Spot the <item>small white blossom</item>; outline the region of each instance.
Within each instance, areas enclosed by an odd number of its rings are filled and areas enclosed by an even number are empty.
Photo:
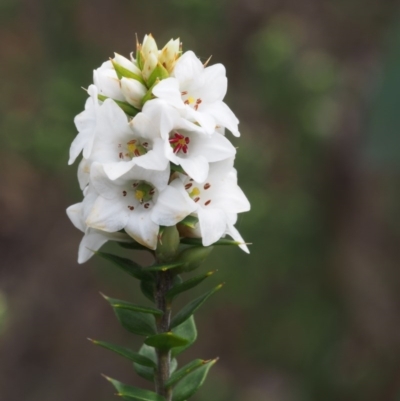
[[[227,89],[227,80],[224,67],[221,63],[205,68],[193,52],[189,51],[181,56],[176,63],[173,73],[173,77],[167,78],[163,80],[154,87],[153,94],[159,98],[168,102],[177,108],[185,110],[187,118],[197,122],[203,127],[208,134],[214,133],[217,126],[226,127],[236,136],[240,135],[238,129],[238,120],[228,106],[223,102]]]

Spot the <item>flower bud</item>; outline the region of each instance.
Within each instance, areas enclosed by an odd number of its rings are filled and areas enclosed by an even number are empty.
[[[145,59],[145,60],[142,73],[145,80],[147,82],[152,73],[157,66],[158,62],[158,58],[157,57],[154,53],[150,53]]]
[[[164,47],[161,51],[158,58],[161,65],[169,72],[167,73],[171,73],[175,65],[176,61],[179,57],[180,47],[180,42],[179,38],[175,40],[171,39]]]
[[[158,48],[156,42],[151,34],[147,35],[146,34],[143,43],[141,47],[142,54],[145,60],[147,59],[150,54],[158,55]]]
[[[120,81],[121,85],[121,90],[127,102],[132,105],[138,109],[141,109],[142,105],[142,100],[144,96],[145,96],[147,92],[147,88],[138,81],[134,79],[128,78],[123,77]]]
[[[176,226],[172,226],[168,227],[164,227],[162,231],[160,229],[160,232],[157,245],[156,252],[157,259],[163,262],[167,262],[171,260],[175,257],[178,250],[180,241],[179,234],[178,230],[177,230]]]
[[[179,269],[187,272],[194,270],[200,266],[203,261],[207,258],[213,249],[213,246],[203,247],[196,246],[188,248],[183,251],[178,255],[177,262],[182,262],[186,263]]]
[[[120,65],[124,68],[132,72],[133,73],[138,75],[141,76],[141,72],[140,70],[133,61],[131,61],[124,57],[116,53],[115,53],[114,62]]]

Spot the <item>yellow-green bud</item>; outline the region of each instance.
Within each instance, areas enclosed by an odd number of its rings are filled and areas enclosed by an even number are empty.
[[[157,245],[156,251],[156,255],[157,259],[161,262],[167,262],[173,260],[176,256],[179,246],[180,242],[179,233],[175,225],[168,227],[164,227],[160,232]]]
[[[213,249],[213,246],[201,247],[196,246],[192,247],[186,249],[180,253],[177,259],[177,262],[184,262],[185,264],[179,269],[188,272],[194,270],[200,266],[203,261],[207,258]]]

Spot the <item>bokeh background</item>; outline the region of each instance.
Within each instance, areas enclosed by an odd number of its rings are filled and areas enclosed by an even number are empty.
[[[139,348],[140,341],[122,330],[99,292],[140,302],[144,300],[136,284],[97,258],[79,267],[75,261],[81,235],[66,218],[65,208],[81,199],[76,178],[76,166],[67,167],[69,145],[76,133],[72,118],[82,110],[86,96],[81,88],[90,85],[93,70],[116,52],[127,55],[134,49],[134,36],[152,32],[160,45],[179,35],[185,49],[193,49],[204,61],[212,54],[212,63],[225,63],[229,80],[228,103],[241,120],[242,137],[237,141],[239,182],[252,203],[252,211],[240,217],[238,227],[247,241],[252,242],[250,257],[236,249],[216,249],[205,268],[220,270],[209,281],[228,283],[196,314],[200,339],[180,363],[196,358],[221,358],[194,401],[387,401],[400,399],[400,10],[395,0],[162,0],[0,0],[0,264],[0,401],[109,401],[115,392],[99,374],[104,373],[134,385],[144,385],[126,360],[88,343],[86,336]],[[131,256],[145,263],[145,257],[139,253]],[[195,290],[203,293],[210,282]]]

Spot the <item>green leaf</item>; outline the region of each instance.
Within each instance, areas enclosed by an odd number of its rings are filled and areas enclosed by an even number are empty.
[[[138,311],[131,308],[113,307],[114,311],[120,324],[127,330],[135,334],[146,336],[157,334],[155,318],[153,314],[149,312]]]
[[[197,217],[195,216],[188,215],[181,221],[178,223],[184,225],[190,228],[195,228],[199,221]]]
[[[146,338],[145,343],[148,345],[164,351],[169,350],[176,347],[181,347],[189,344],[188,340],[177,335],[171,332],[167,332],[165,333],[157,334]]]
[[[172,374],[165,384],[165,387],[170,387],[174,385],[179,381],[190,373],[204,364],[210,362],[203,360],[199,359],[195,359],[195,360],[186,365]]]
[[[208,247],[197,246],[193,246],[183,250],[178,256],[177,262],[182,262],[183,266],[178,270],[187,272],[192,271],[199,267],[205,260],[207,258],[214,248],[212,246]]]
[[[159,82],[159,80],[156,80],[155,82],[149,89],[141,101],[143,107],[148,100],[150,100],[154,98],[153,92],[152,94],[153,89]]]
[[[100,341],[89,339],[92,343],[99,346],[112,351],[136,363],[144,366],[156,368],[156,365],[154,361],[127,348],[116,345],[111,343]]]
[[[112,59],[111,60],[111,61],[119,79],[123,78],[122,77],[134,79],[138,81],[144,85],[146,85],[145,82],[142,77],[134,73],[117,63]]]
[[[136,116],[140,111],[128,103],[121,101],[113,99],[112,99],[126,114],[132,117]],[[104,101],[107,99],[109,99],[109,97],[99,94],[98,93],[98,98],[100,101]]]
[[[215,270],[209,272],[205,274],[200,275],[185,281],[181,283],[176,285],[167,292],[166,297],[167,299],[171,300],[177,296],[179,294],[183,292],[193,288],[199,284],[204,280],[212,275],[217,271]]]
[[[159,61],[157,65],[154,69],[150,75],[147,81],[148,86],[151,87],[158,81],[156,80],[161,80],[169,77],[169,74],[167,70],[162,65]]]
[[[184,264],[184,262],[176,262],[172,263],[167,263],[156,265],[151,266],[146,268],[145,270],[148,271],[165,271],[179,267],[183,266]]]
[[[133,277],[142,280],[144,279],[151,280],[153,279],[152,275],[148,273],[143,271],[142,267],[138,264],[129,259],[117,256],[112,254],[99,251],[96,251],[95,253],[106,260],[111,261],[114,265],[118,267]]]
[[[188,340],[188,344],[184,346],[180,347],[173,348],[171,352],[172,356],[174,357],[178,355],[188,348],[196,341],[197,337],[197,331],[193,315],[184,322],[180,325],[171,330],[172,332],[178,336],[184,338]]]
[[[213,243],[212,246],[217,245],[231,246],[235,246],[242,245],[242,243],[237,241],[223,238]],[[202,243],[202,239],[200,238],[192,238],[186,237],[181,239],[181,243],[191,245],[199,246],[203,246]]]
[[[141,312],[155,315],[156,316],[162,316],[164,312],[160,310],[155,308],[133,304],[129,302],[121,300],[108,297],[102,294],[102,295],[110,304],[114,309],[125,309],[133,311]]]
[[[142,292],[150,301],[155,302],[154,295],[155,288],[155,284],[153,281],[143,280],[142,280],[140,284],[140,288]]]
[[[191,372],[181,380],[177,384],[174,389],[173,394],[172,401],[184,401],[191,397],[201,386],[204,382],[211,367],[216,363],[218,359],[214,359],[204,364],[200,367]]]
[[[104,376],[115,388],[118,392],[118,395],[127,400],[153,401],[166,401],[164,397],[159,395],[154,392],[147,390],[145,390],[124,384],[114,379]]]
[[[154,382],[154,368],[149,367],[134,363],[133,365],[135,370],[138,375],[147,380],[151,382]],[[141,355],[146,358],[152,361],[156,366],[157,362],[157,358],[156,353],[154,348],[149,346],[145,344],[143,344],[139,351],[139,355]]]
[[[171,328],[175,327],[182,323],[192,315],[193,315],[196,310],[213,294],[221,288],[225,284],[220,284],[214,288],[210,291],[206,293],[192,301],[188,304],[180,311],[174,317],[171,322]]]

